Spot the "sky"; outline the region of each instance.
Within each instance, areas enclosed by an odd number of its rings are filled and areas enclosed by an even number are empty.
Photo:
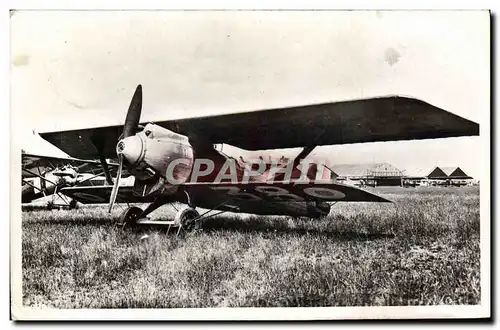
[[[38,132],[122,124],[132,95],[137,84],[143,85],[143,102],[142,121],[153,121],[363,98],[388,95],[400,95],[414,97],[481,124],[481,132],[489,129],[490,89],[489,13],[484,11],[197,11],[18,11],[11,18],[11,119],[14,144],[32,152],[54,154],[61,152],[31,133]],[[314,156],[326,158],[332,163],[389,162],[410,174],[428,172],[435,166],[459,166],[472,176],[478,177],[483,168],[484,139],[478,136],[445,139],[357,144],[317,147]],[[286,157],[300,152],[295,149],[282,151]]]

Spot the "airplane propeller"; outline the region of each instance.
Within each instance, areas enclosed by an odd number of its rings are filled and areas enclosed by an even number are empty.
[[[123,135],[122,139],[134,135],[139,125],[142,107],[142,86],[138,85],[136,89],[130,104],[129,107],[124,124]]]
[[[108,212],[111,213],[113,207],[116,200],[117,195],[119,187],[119,182],[121,177],[124,160],[124,156],[122,152],[124,147],[123,144],[123,140],[135,134],[139,125],[142,107],[142,86],[138,85],[133,96],[125,119],[123,131],[122,135],[119,140],[117,148],[121,152],[118,152],[119,161],[119,165],[116,179],[111,193]]]

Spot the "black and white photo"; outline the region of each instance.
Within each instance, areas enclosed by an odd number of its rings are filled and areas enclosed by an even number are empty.
[[[12,317],[16,319],[289,320],[403,318],[465,318],[489,316],[490,178],[490,15],[488,11],[414,11],[212,10],[86,11],[17,10],[10,16],[10,96],[12,161],[11,266]]]

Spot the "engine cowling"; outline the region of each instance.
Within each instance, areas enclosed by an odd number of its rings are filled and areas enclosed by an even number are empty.
[[[159,189],[158,182],[161,181],[165,185],[177,185],[187,181],[191,173],[194,162],[194,153],[187,137],[154,124],[147,124],[141,132],[120,141],[117,146],[117,153],[122,154],[126,161],[126,166],[130,173],[136,177],[136,181],[140,184],[151,186],[155,186],[155,191]]]

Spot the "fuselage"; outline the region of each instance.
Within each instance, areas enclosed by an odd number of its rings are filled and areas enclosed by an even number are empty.
[[[211,145],[193,146],[187,137],[164,128],[153,124],[147,124],[142,131],[133,136],[121,140],[117,146],[117,153],[124,156],[128,170],[140,181],[150,179],[155,176],[159,176],[166,180],[165,185],[177,185],[188,182],[193,183],[206,183],[211,182],[220,183],[259,182],[280,181],[284,179],[291,180],[307,179],[314,180],[331,178],[331,172],[325,168],[319,168],[317,163],[310,159],[302,163],[294,162],[284,158],[274,159],[265,154],[253,159],[233,158],[219,151]]]
[[[332,173],[324,168],[319,169],[316,163],[309,161],[302,164],[284,159],[273,159],[264,155],[254,159],[233,158],[217,150],[210,144],[192,144],[188,137],[174,132],[154,124],[147,124],[142,131],[119,141],[117,145],[117,154],[124,157],[127,169],[135,178],[134,191],[143,196],[158,194],[174,195],[178,193],[178,188],[184,184],[210,183],[217,184],[232,183],[232,184],[256,182],[264,184],[281,181],[287,181],[329,179]],[[289,202],[277,207],[284,210],[293,206],[295,212],[297,207],[304,208],[304,215],[311,215],[311,205],[305,205],[304,201],[297,203]],[[326,207],[324,203],[318,206],[323,212]],[[275,210],[272,214],[280,214],[279,210]]]

